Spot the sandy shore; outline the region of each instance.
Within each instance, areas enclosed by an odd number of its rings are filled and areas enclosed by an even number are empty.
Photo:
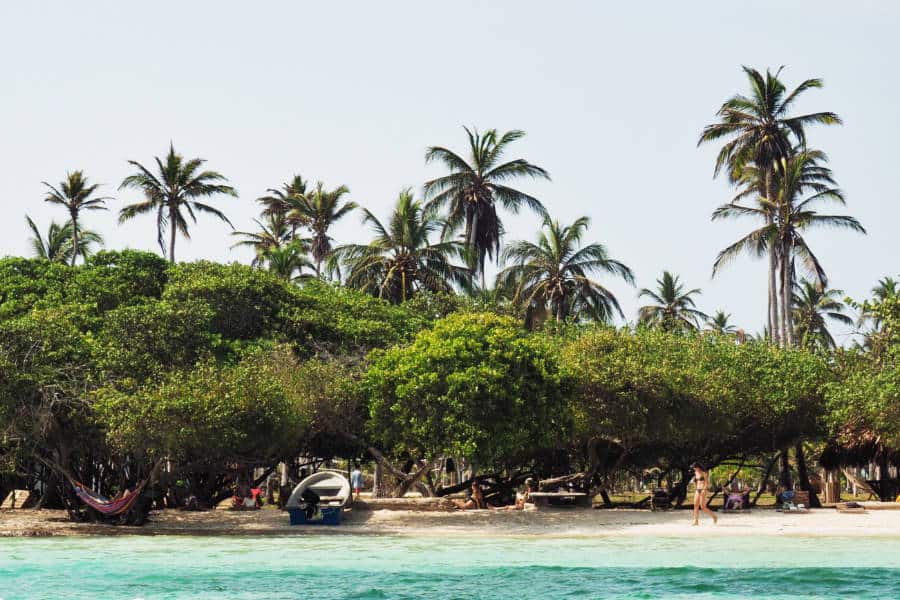
[[[690,511],[653,512],[642,510],[611,510],[569,509],[520,512],[475,511],[457,512],[420,512],[391,510],[349,511],[341,527],[304,526],[290,527],[286,513],[271,509],[244,512],[219,510],[202,512],[163,511],[153,513],[148,524],[142,527],[115,527],[69,522],[64,511],[0,510],[0,537],[39,536],[141,535],[250,535],[367,534],[433,536],[528,536],[591,537],[614,536],[749,536],[768,535],[882,537],[900,537],[900,510],[870,510],[863,514],[842,514],[833,509],[819,509],[806,514],[786,514],[767,509],[739,514],[720,514],[717,526],[704,516],[699,527],[692,527]]]

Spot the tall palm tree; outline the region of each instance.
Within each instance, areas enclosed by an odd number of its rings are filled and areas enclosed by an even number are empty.
[[[656,291],[646,288],[641,289],[638,298],[648,297],[654,304],[642,306],[639,310],[639,322],[646,325],[660,327],[665,330],[669,331],[698,329],[700,322],[708,320],[708,316],[697,309],[692,296],[700,294],[701,290],[697,288],[686,290],[679,277],[668,271],[664,271],[660,279],[657,279],[657,287]]]
[[[234,188],[226,184],[227,179],[218,172],[202,169],[206,161],[199,158],[185,160],[170,143],[170,149],[164,160],[155,157],[157,170],[156,174],[137,161],[127,161],[138,170],[123,180],[118,189],[130,188],[143,191],[144,200],[124,207],[119,213],[119,221],[124,222],[138,215],[156,212],[158,241],[164,257],[166,253],[164,238],[167,227],[170,233],[168,256],[170,262],[175,263],[175,250],[176,232],[180,231],[184,237],[189,239],[190,235],[185,214],[196,224],[195,211],[213,215],[233,227],[223,212],[197,200],[222,195],[238,197]]]
[[[92,252],[92,245],[103,245],[103,238],[99,234],[89,230],[82,230],[77,238],[77,251],[73,252],[73,238],[72,233],[73,227],[71,220],[61,226],[55,222],[50,223],[46,235],[42,235],[34,221],[26,215],[26,221],[33,234],[30,242],[35,256],[46,260],[68,264],[73,264],[72,255],[80,255],[85,261]]]
[[[836,186],[830,169],[825,166],[827,158],[821,151],[797,148],[792,156],[782,160],[774,178],[775,186],[771,200],[757,196],[752,192],[756,186],[755,178],[760,171],[750,166],[743,175],[741,190],[731,203],[721,206],[713,212],[713,220],[743,216],[757,217],[761,225],[719,253],[713,267],[713,274],[742,252],[760,255],[774,248],[778,267],[780,291],[777,297],[780,314],[780,336],[786,345],[792,345],[794,341],[791,295],[793,287],[794,264],[798,261],[820,288],[827,285],[827,274],[803,236],[804,231],[818,227],[837,227],[865,233],[865,230],[855,218],[845,215],[823,215],[816,211],[817,205],[827,202],[845,205],[843,193]],[[743,200],[755,196],[756,204],[747,206]]]
[[[321,276],[321,270],[322,264],[331,252],[333,239],[328,235],[328,231],[335,223],[358,207],[356,203],[348,201],[342,202],[341,198],[349,192],[348,188],[342,185],[332,190],[326,190],[321,182],[318,182],[315,189],[309,192],[292,196],[289,200],[290,207],[287,217],[290,222],[298,224],[308,229],[311,235],[309,241],[310,251],[317,276]]]
[[[581,247],[581,240],[591,220],[583,216],[567,227],[545,216],[537,243],[517,240],[506,247],[501,256],[501,263],[514,263],[497,274],[497,287],[515,289],[514,300],[523,309],[530,324],[546,315],[560,321],[570,318],[588,317],[601,322],[608,322],[614,314],[624,315],[613,293],[591,277],[596,273],[605,273],[620,277],[630,284],[634,282],[633,274],[626,265],[609,257],[607,249],[598,242]]]
[[[736,335],[739,331],[737,327],[730,322],[731,314],[719,309],[712,316],[708,318],[706,325],[706,330],[712,332],[724,335]]]
[[[414,200],[411,191],[407,190],[400,194],[392,214],[386,226],[369,211],[363,208],[363,222],[374,230],[376,237],[367,245],[346,245],[336,248],[330,257],[331,261],[343,261],[348,268],[346,282],[348,286],[357,288],[395,303],[403,302],[420,291],[451,292],[454,285],[463,285],[470,277],[468,269],[451,264],[451,259],[461,256],[463,249],[459,242],[446,240],[435,243],[430,243],[430,237],[444,226],[444,222],[436,216],[433,209],[423,207],[422,203]]]
[[[782,160],[789,156],[794,145],[806,146],[805,127],[814,124],[836,125],[842,122],[834,112],[818,112],[792,116],[790,112],[794,103],[805,91],[823,87],[822,79],[807,79],[789,93],[780,79],[781,67],[774,74],[767,69],[765,76],[755,69],[742,66],[750,85],[750,96],[739,94],[727,100],[716,113],[720,120],[704,128],[697,145],[727,138],[717,157],[714,172],[716,177],[725,166],[732,184],[740,179],[745,168],[752,164],[758,171],[756,194],[771,201],[774,195],[776,171]],[[765,252],[768,256],[768,328],[775,342],[779,342],[780,323],[776,288],[777,252],[774,240],[766,240]]]
[[[793,309],[797,338],[804,347],[834,348],[836,344],[827,327],[827,320],[835,321],[845,325],[853,326],[853,320],[845,314],[846,307],[841,298],[844,294],[843,290],[823,288],[816,282],[803,279],[795,285],[792,297]]]
[[[230,248],[243,247],[248,247],[254,250],[254,258],[251,262],[251,266],[260,267],[266,262],[268,253],[281,247],[290,241],[291,234],[288,228],[284,215],[276,212],[268,214],[266,222],[262,222],[256,219],[253,220],[259,227],[258,231],[233,231],[232,236],[240,236],[244,238],[234,244]]]
[[[438,161],[450,169],[450,174],[426,182],[424,189],[430,207],[449,210],[445,226],[445,234],[452,234],[464,227],[463,242],[471,253],[473,273],[481,273],[483,289],[485,286],[484,267],[486,259],[498,255],[503,229],[497,210],[497,204],[515,214],[524,205],[543,217],[547,211],[536,198],[508,186],[507,183],[523,177],[549,179],[547,171],[521,158],[501,163],[502,156],[509,145],[525,135],[523,131],[515,130],[500,134],[494,129],[481,133],[476,129],[464,128],[468,137],[468,160],[444,147],[434,146],[427,149],[426,162]]]
[[[81,248],[78,237],[81,233],[79,218],[81,212],[91,210],[107,210],[104,204],[111,197],[98,197],[94,196],[100,184],[91,184],[80,169],[66,174],[66,179],[57,186],[42,182],[48,190],[45,201],[64,206],[69,213],[71,244],[71,248]],[[79,252],[71,252],[70,265],[74,265]]]
[[[299,175],[294,175],[291,181],[282,184],[281,188],[271,188],[267,189],[267,195],[256,199],[263,206],[262,215],[266,218],[277,215],[288,221],[288,214],[291,210],[295,199],[306,194],[307,190],[308,182]],[[291,237],[295,236],[297,227],[300,223],[287,221],[292,228],[291,233]]]

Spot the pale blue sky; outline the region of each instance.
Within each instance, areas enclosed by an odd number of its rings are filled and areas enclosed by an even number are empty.
[[[117,226],[114,211],[138,196],[115,188],[129,170],[126,159],[149,162],[173,141],[181,153],[205,158],[235,184],[241,197],[220,202],[239,230],[251,228],[259,194],[298,173],[331,186],[348,184],[352,199],[384,216],[399,191],[442,172],[423,163],[424,148],[435,143],[463,150],[462,124],[528,131],[514,152],[550,170],[553,183],[522,183],[563,222],[586,214],[594,220],[590,235],[635,270],[639,286],[651,286],[663,268],[677,271],[690,286],[704,289],[699,305],[708,312],[724,307],[748,331],[759,331],[764,319],[765,265],[743,258],[713,281],[709,273],[716,252],[752,225],[709,223],[710,211],[731,196],[725,183],[711,179],[715,147],[696,149],[697,135],[726,97],[746,87],[739,65],[786,67],[783,75],[789,86],[814,75],[825,78],[826,89],[808,93],[798,110],[835,110],[845,119],[844,127],[810,131],[810,143],[827,151],[852,213],[870,232],[868,238],[838,231],[809,235],[835,286],[862,298],[880,277],[898,273],[898,185],[893,178],[900,127],[896,62],[899,55],[900,4],[885,2],[670,2],[645,3],[450,2],[87,2],[5,2],[0,6],[2,83],[0,98],[0,202],[0,254],[27,254],[26,211],[44,228],[52,217],[63,221],[61,210],[43,202],[42,179],[57,183],[68,170],[81,168],[116,198],[109,213],[90,213],[85,224],[104,233],[108,246],[157,250],[153,217]],[[179,259],[250,260],[247,253],[227,250],[232,241],[224,224],[203,218],[190,241],[178,240]],[[532,238],[539,225],[535,217],[505,217],[509,239]],[[353,215],[334,231],[338,242],[369,238]],[[638,305],[636,289],[611,281],[630,320]]]

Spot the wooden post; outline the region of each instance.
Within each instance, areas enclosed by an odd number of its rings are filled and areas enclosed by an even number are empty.
[[[840,476],[839,471],[835,470],[827,470],[823,479],[824,479],[824,491],[825,503],[831,504],[840,502],[841,489]]]

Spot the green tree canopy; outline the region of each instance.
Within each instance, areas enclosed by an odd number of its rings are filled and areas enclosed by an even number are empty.
[[[539,448],[554,447],[564,439],[569,422],[555,353],[544,339],[530,334],[514,319],[487,313],[452,314],[435,323],[433,328],[420,333],[410,345],[376,352],[362,382],[370,402],[369,432],[383,447],[431,458],[446,454],[468,457],[481,468],[505,464],[508,459]]]

